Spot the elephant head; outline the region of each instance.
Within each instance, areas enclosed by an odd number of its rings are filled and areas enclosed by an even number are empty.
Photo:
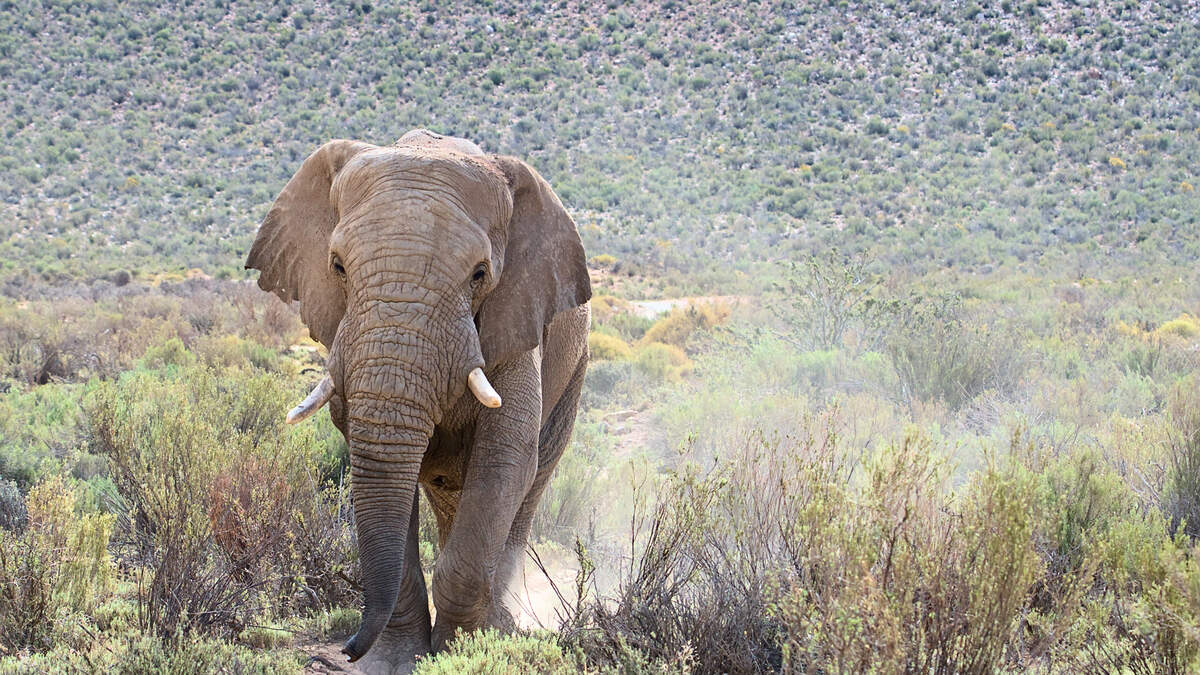
[[[279,195],[258,231],[245,267],[261,270],[258,285],[287,301],[299,300],[301,316],[313,338],[328,347],[328,376],[288,418],[294,422],[329,402],[333,420],[348,440],[365,604],[361,626],[343,650],[354,660],[370,649],[391,616],[401,583],[406,537],[420,465],[435,426],[469,388],[486,407],[502,404],[484,371],[540,344],[545,326],[559,312],[589,300],[590,285],[578,230],[545,180],[524,162],[510,157],[485,155],[469,142],[412,142],[412,132],[396,145],[383,147],[347,140],[331,140],[309,156]]]

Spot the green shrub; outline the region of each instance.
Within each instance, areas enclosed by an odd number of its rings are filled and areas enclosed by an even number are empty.
[[[565,650],[551,634],[526,634],[502,635],[494,631],[481,631],[458,636],[444,653],[420,661],[415,672],[422,675],[514,673],[519,672],[557,674],[577,673],[583,668],[582,660],[578,654]]]
[[[25,529],[28,518],[28,513],[24,498],[19,488],[15,482],[5,479],[0,479],[0,530],[7,530],[19,533]]]
[[[829,254],[811,257],[803,263],[786,263],[780,267],[782,280],[774,284],[775,295],[771,297],[769,308],[784,322],[793,341],[820,350],[830,350],[844,347],[843,340],[852,329],[857,327],[862,334],[875,327],[866,325],[872,318],[872,296],[879,282],[866,272],[871,260],[863,256],[845,256],[834,250]],[[870,339],[860,335],[860,343]]]
[[[212,639],[165,639],[131,632],[105,644],[94,644],[83,650],[62,642],[49,653],[20,659],[0,657],[0,672],[20,675],[50,672],[113,672],[134,675],[216,675],[220,673],[260,673],[264,675],[301,674],[309,659],[300,652],[260,651],[243,645]]]
[[[676,381],[691,372],[691,361],[679,347],[658,342],[644,342],[639,345],[636,353],[635,364],[642,371],[653,378],[671,381]]]
[[[588,334],[588,345],[591,359],[596,360],[622,361],[632,359],[633,351],[629,344],[620,338],[609,334],[594,331]]]
[[[161,344],[154,346],[147,350],[139,363],[143,368],[150,369],[163,368],[171,366],[184,367],[196,363],[196,356],[185,347],[182,341],[177,338],[172,338]]]
[[[1033,546],[1037,518],[1033,478],[1019,467],[1007,469],[990,468],[974,477],[958,503],[946,491],[947,467],[926,439],[911,435],[877,455],[869,466],[866,486],[860,495],[823,491],[797,505],[801,515],[789,538],[820,543],[800,550],[799,570],[779,607],[788,628],[787,657],[791,663],[834,669],[937,672],[987,672],[996,669],[1020,629],[1019,618],[1041,566]]]
[[[969,319],[963,311],[961,298],[953,295],[936,297],[918,297],[895,315],[893,329],[885,339],[886,350],[902,389],[902,394],[907,400],[940,401],[954,411],[986,390],[1010,391],[1024,378],[1027,358],[1011,328]]]
[[[356,631],[361,622],[361,613],[358,609],[342,608],[335,608],[322,614],[322,633],[327,640],[339,640],[346,639]]]
[[[234,335],[224,335],[222,336],[204,336],[198,339],[194,346],[195,353],[207,364],[214,367],[236,367],[248,364],[256,368],[271,372],[280,372],[281,360],[278,353],[258,343],[240,338]]]
[[[116,517],[110,514],[75,514],[77,494],[61,477],[53,476],[34,486],[27,497],[28,523],[22,534],[0,528],[0,646],[8,650],[25,649],[43,651],[52,647],[60,622],[72,620],[71,615],[91,611],[111,590],[115,577],[107,547]]]
[[[1155,334],[1161,336],[1171,336],[1188,339],[1194,339],[1200,336],[1200,319],[1189,314],[1182,314],[1178,317],[1164,323],[1155,330]]]
[[[39,480],[51,474],[65,470],[64,463],[71,460],[84,440],[84,421],[79,409],[80,387],[71,385],[49,384],[26,391],[16,386],[0,396],[0,478],[13,481],[26,490]]]
[[[274,649],[291,644],[294,639],[294,634],[290,630],[265,626],[249,626],[238,635],[238,640],[252,647],[260,649]]]

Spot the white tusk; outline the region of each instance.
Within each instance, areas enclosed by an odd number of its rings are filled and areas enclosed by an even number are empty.
[[[468,374],[468,386],[471,391],[480,402],[487,407],[492,408],[499,408],[502,402],[501,398],[489,382],[486,377],[481,368],[477,367]]]
[[[296,424],[306,419],[320,409],[331,399],[334,392],[334,387],[331,377],[327,374],[304,400],[289,412],[286,418],[286,424]]]

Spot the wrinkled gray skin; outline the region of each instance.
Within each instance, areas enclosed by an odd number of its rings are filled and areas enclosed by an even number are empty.
[[[414,130],[388,148],[344,140],[329,141],[308,158],[283,190],[261,226],[246,265],[260,270],[259,287],[300,303],[301,315],[314,338],[327,346],[335,393],[329,404],[332,419],[348,440],[364,595],[363,623],[343,650],[367,672],[408,672],[417,656],[442,649],[458,628],[511,627],[512,619],[503,602],[506,587],[518,566],[540,496],[570,436],[587,361],[590,285],[578,231],[547,183],[520,159],[486,155],[470,141]],[[423,574],[418,559],[417,483],[425,489],[437,517],[441,548],[431,587],[437,622],[431,625]],[[484,408],[466,388],[467,373],[480,366],[504,402],[500,408]]]

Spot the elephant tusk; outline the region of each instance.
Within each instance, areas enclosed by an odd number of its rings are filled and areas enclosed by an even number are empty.
[[[304,420],[316,412],[330,400],[334,392],[334,387],[331,376],[327,374],[304,400],[289,412],[286,418],[286,424],[295,424]]]
[[[489,382],[486,377],[481,368],[477,367],[471,371],[468,377],[468,387],[478,400],[485,406],[491,408],[499,408],[502,402],[501,398]]]

